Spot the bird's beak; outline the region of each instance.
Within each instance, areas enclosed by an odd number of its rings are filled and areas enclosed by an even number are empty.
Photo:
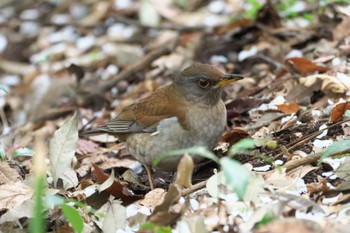
[[[222,79],[218,82],[217,87],[222,87],[232,82],[234,82],[240,80],[244,78],[245,77],[239,74],[225,74],[223,78],[224,79]]]

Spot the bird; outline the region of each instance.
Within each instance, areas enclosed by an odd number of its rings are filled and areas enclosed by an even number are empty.
[[[224,130],[227,123],[225,106],[221,96],[223,87],[230,83],[243,79],[243,76],[239,74],[224,74],[211,65],[205,64],[197,63],[188,67],[176,75],[172,83],[159,88],[148,96],[138,101],[123,109],[116,117],[100,127],[83,132],[83,135],[110,134],[118,138],[119,141],[125,142],[126,147],[132,156],[146,167],[147,174],[152,190],[153,186],[150,170],[153,161],[162,153],[174,150],[188,148],[196,146],[201,146],[210,150],[214,149]],[[155,168],[164,171],[176,171],[181,156],[164,157]],[[204,158],[197,155],[191,155],[195,163],[199,162]]]

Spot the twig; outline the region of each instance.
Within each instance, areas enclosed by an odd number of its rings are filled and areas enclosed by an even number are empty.
[[[315,153],[317,154],[309,155],[307,155],[309,156],[294,160],[291,160],[284,164],[283,167],[286,168],[286,171],[289,171],[294,169],[305,164],[309,164],[317,161],[321,158],[322,154],[320,153]]]
[[[145,68],[150,65],[150,63],[154,61],[156,59],[164,55],[168,54],[173,50],[177,43],[177,39],[172,45],[167,44],[155,50],[154,50],[145,56],[138,62],[135,64],[130,66],[117,75],[111,80],[110,80],[102,85],[99,89],[102,93],[103,92],[107,91],[114,87],[117,83],[118,82],[127,78],[132,75],[132,74],[141,70]]]
[[[184,196],[186,196],[200,189],[205,187],[207,182],[207,180],[203,180],[205,181],[202,181],[194,185],[190,188],[186,189],[183,191],[182,191],[181,195]]]
[[[329,126],[324,129],[317,131],[300,139],[293,143],[295,144],[290,147],[286,149],[289,151],[290,151],[295,148],[299,146],[300,145],[304,144],[321,134],[322,134],[324,130],[327,130],[334,127],[342,124],[346,122],[350,121],[350,119],[345,119],[345,120],[338,122],[335,123]],[[283,155],[284,153],[282,152],[272,157],[274,158],[275,159],[276,159]]]

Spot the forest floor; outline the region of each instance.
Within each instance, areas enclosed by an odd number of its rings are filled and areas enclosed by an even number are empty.
[[[281,1],[276,4],[268,1],[223,0],[209,1],[200,0],[182,1],[145,0],[75,1],[21,1],[1,0],[0,5],[0,139],[0,232],[35,232],[34,219],[44,220],[42,232],[210,232],[270,232],[274,233],[349,232],[350,221],[350,140],[350,4],[345,1]],[[212,65],[224,73],[236,73],[244,75],[244,79],[225,87],[223,97],[227,110],[227,124],[224,135],[211,155],[215,154],[217,161],[205,160],[188,173],[180,169],[177,174],[156,171],[153,178],[156,189],[150,190],[146,172],[117,138],[102,135],[89,138],[78,137],[79,132],[100,126],[116,116],[123,108],[147,96],[159,87],[170,83],[173,77],[186,67],[198,62]],[[226,170],[224,156],[232,157],[242,165]],[[178,175],[192,181],[180,185]],[[44,189],[39,181],[43,177]]]

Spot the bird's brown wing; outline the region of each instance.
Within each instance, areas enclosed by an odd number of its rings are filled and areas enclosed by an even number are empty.
[[[185,129],[187,128],[185,120],[184,100],[176,94],[176,90],[168,91],[170,86],[166,86],[168,87],[161,88],[149,96],[130,106],[126,108],[119,114],[117,118],[113,119],[104,126],[100,128],[101,131],[114,134],[123,133],[129,133],[146,132],[151,133],[156,131],[157,126],[161,120],[173,117],[177,117],[179,121]]]

